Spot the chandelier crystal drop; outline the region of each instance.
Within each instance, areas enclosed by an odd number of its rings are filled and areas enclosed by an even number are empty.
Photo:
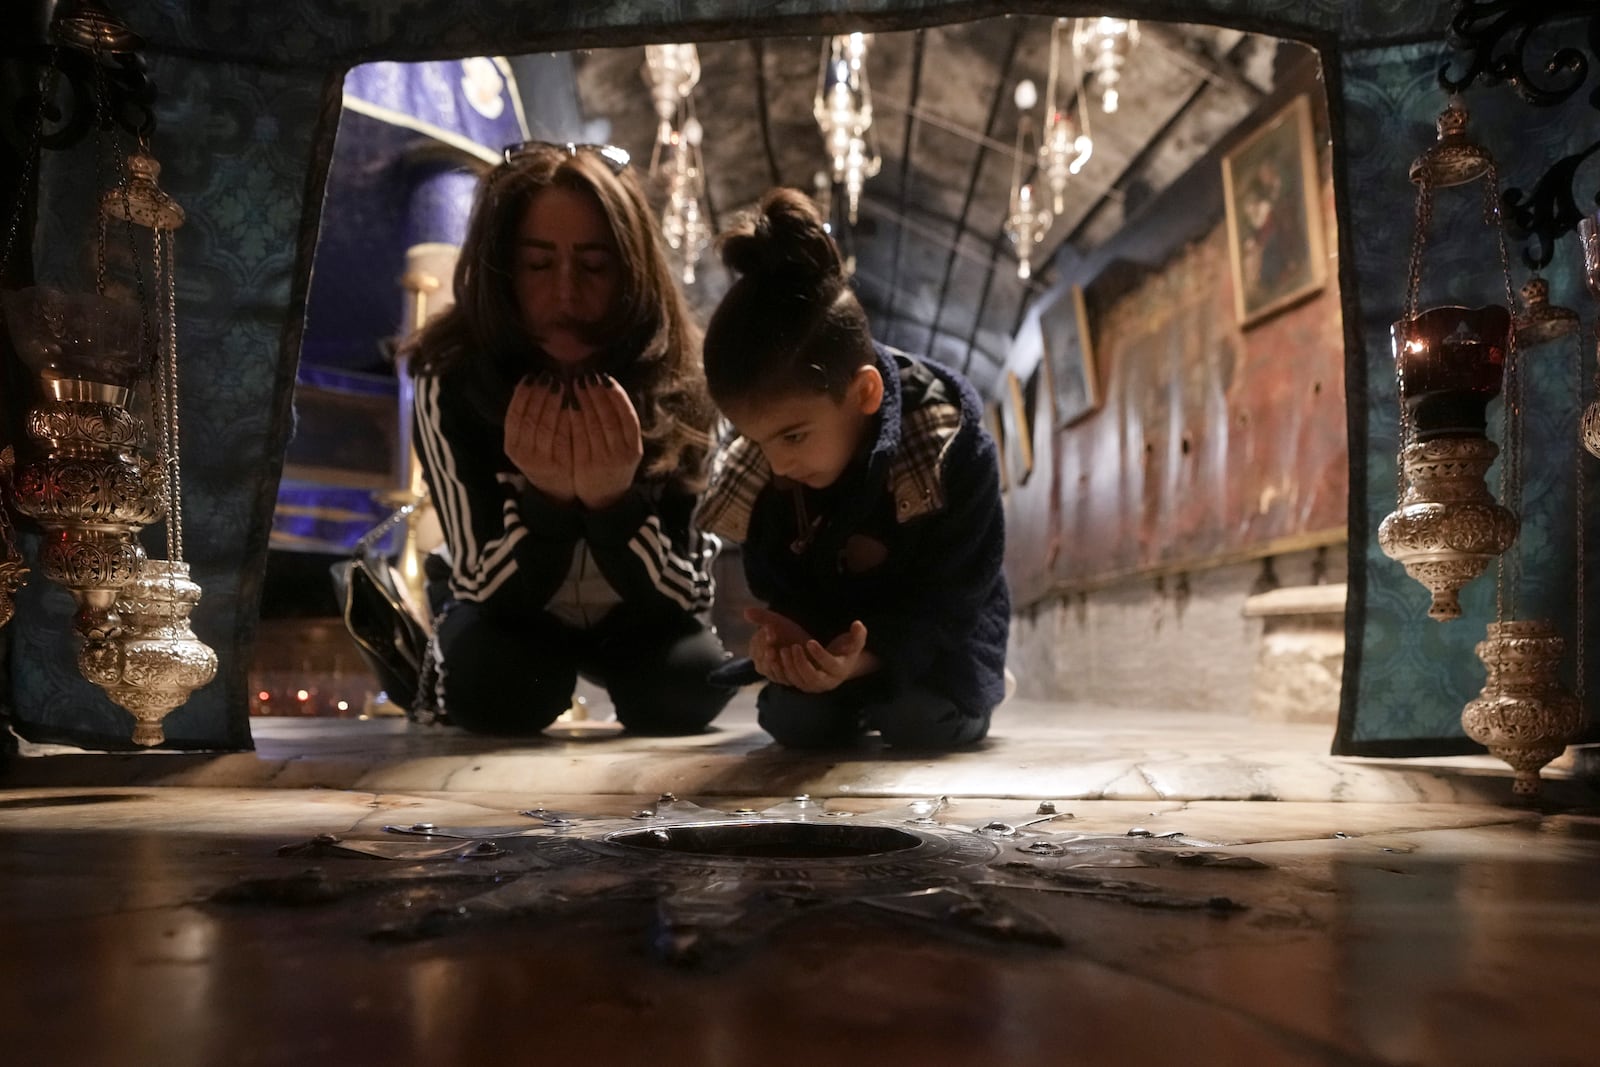
[[[704,132],[694,112],[693,91],[700,79],[701,69],[696,46],[692,44],[647,45],[643,75],[650,88],[658,125],[648,173],[664,187],[661,223],[663,237],[681,261],[681,278],[686,285],[695,283],[698,262],[711,240],[711,227],[705,211],[706,183],[701,144]]]
[[[642,74],[651,91],[652,100],[658,119],[657,135],[653,149],[649,173],[655,176],[660,165],[663,151],[670,148],[670,141],[679,117],[679,111],[700,79],[701,70],[696,46],[692,43],[648,45],[645,49],[646,59]]]
[[[858,220],[859,202],[865,181],[878,173],[882,160],[871,134],[873,116],[870,87],[866,67],[866,58],[871,36],[863,33],[833,36],[824,41],[813,111],[829,155],[833,182],[845,186],[848,220],[852,225]]]
[[[667,192],[662,217],[663,236],[671,249],[679,254],[682,264],[682,279],[685,284],[695,283],[697,264],[711,240],[710,227],[703,210],[706,194],[705,176],[701,146],[703,131],[698,119],[692,115],[692,101],[682,129],[669,132],[670,161],[667,167]]]
[[[1072,88],[1073,99],[1063,102],[1062,55],[1071,51],[1063,47],[1070,20],[1059,18],[1052,22],[1049,75],[1046,94],[1044,131],[1039,153],[1039,169],[1045,176],[1052,194],[1052,209],[1058,217],[1065,208],[1064,193],[1070,178],[1080,172],[1092,155],[1093,147],[1088,114],[1076,89],[1076,79],[1070,75],[1064,82]],[[1076,119],[1068,109],[1068,104],[1077,111]]]
[[[1080,64],[1087,72],[1107,114],[1117,111],[1119,103],[1119,83],[1129,55],[1138,44],[1140,35],[1137,21],[1102,16],[1078,20],[1073,33],[1073,49]]]
[[[1020,113],[1013,162],[1009,211],[1005,226],[1006,235],[1014,244],[1018,257],[1018,277],[1025,280],[1032,276],[1031,258],[1047,235],[1054,217],[1049,207],[1037,196],[1029,173],[1024,173],[1024,160],[1028,160],[1028,170],[1033,171],[1034,152],[1028,147],[1033,127],[1028,112],[1037,99],[1037,90],[1031,81],[1025,80],[1018,84],[1014,98]]]

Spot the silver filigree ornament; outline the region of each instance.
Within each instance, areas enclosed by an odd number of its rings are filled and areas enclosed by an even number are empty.
[[[27,414],[26,433],[4,475],[16,510],[35,519],[43,534],[38,563],[45,576],[68,588],[77,604],[74,626],[80,635],[93,639],[109,637],[121,627],[113,606],[122,587],[133,580],[145,555],[136,534],[166,511],[166,477],[143,456],[144,428],[128,409],[129,398],[143,374],[151,348],[144,286],[136,268],[137,303],[114,296],[109,285],[105,224],[101,216],[95,252],[95,289],[89,293],[37,287],[3,293],[6,327],[23,362],[34,375],[39,395]],[[94,65],[137,49],[140,39],[93,0],[85,0],[57,13],[51,24],[52,39],[62,48],[88,53]],[[42,75],[38,107],[0,262],[9,264],[34,176],[32,162],[41,144],[47,104],[55,96],[57,65],[47,64]],[[110,155],[117,160],[116,182],[126,194],[130,181],[106,85],[97,80],[92,101],[97,114],[96,136],[110,136]],[[18,569],[8,566],[0,584],[10,588]]]
[[[120,589],[135,577],[145,554],[136,536],[143,527],[161,518],[166,508],[165,476],[140,451],[145,439],[143,423],[126,407],[139,372],[139,316],[135,307],[107,296],[37,287],[2,294],[8,327],[17,351],[38,382],[40,395],[25,417],[26,445],[8,479],[17,511],[34,519],[43,531],[39,563],[44,576],[68,589],[78,606],[74,626],[84,638],[107,638],[121,626],[113,607]]]
[[[1584,721],[1579,698],[1565,689],[1558,679],[1566,643],[1549,622],[1542,620],[1516,620],[1490,623],[1486,638],[1475,647],[1487,670],[1487,680],[1480,694],[1466,705],[1462,713],[1463,730],[1514,770],[1513,794],[1529,799],[1541,793],[1540,769],[1563,753],[1565,746],[1578,736]]]
[[[152,404],[157,423],[158,453],[168,507],[166,513],[167,559],[145,559],[114,605],[123,625],[116,634],[87,641],[78,654],[79,671],[134,716],[133,741],[144,747],[164,742],[165,715],[186,703],[193,692],[213,680],[219,663],[215,651],[194,634],[189,619],[202,594],[183,557],[180,462],[180,436],[174,234],[184,221],[184,211],[158,186],[159,163],[141,151],[128,158],[129,182],[102,196],[101,217],[143,227],[151,232],[151,261],[158,301],[158,357],[152,389]]]

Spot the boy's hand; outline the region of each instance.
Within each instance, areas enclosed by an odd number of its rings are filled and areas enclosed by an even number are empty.
[[[866,671],[870,655],[865,652],[867,631],[863,623],[858,620],[852,623],[849,630],[831,640],[826,648],[814,639],[782,649],[780,653],[792,687],[811,693],[829,692],[844,682]]]
[[[787,673],[783,666],[773,631],[765,626],[760,626],[752,637],[749,646],[749,655],[756,670],[769,681],[781,685],[792,686]]]
[[[764,608],[750,608],[745,613],[746,619],[759,627],[751,641],[750,654],[756,669],[770,681],[806,692],[817,693],[831,691],[844,682],[876,668],[876,659],[864,650],[868,631],[859,620],[852,623],[850,629],[836,637],[825,647],[790,618]]]
[[[803,644],[811,640],[811,635],[798,624],[786,616],[763,607],[753,607],[745,609],[744,616],[747,621],[769,632],[773,644],[779,648],[797,644]]]

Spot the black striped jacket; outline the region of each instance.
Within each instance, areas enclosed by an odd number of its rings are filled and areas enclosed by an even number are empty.
[[[674,608],[700,617],[709,612],[714,591],[711,568],[721,544],[716,537],[700,534],[690,523],[698,498],[655,482],[638,481],[616,506],[600,512],[555,503],[529,484],[504,453],[503,426],[489,422],[469,401],[459,379],[447,375],[417,377],[414,410],[414,440],[451,559],[450,590],[454,599],[478,602],[507,617],[527,617],[545,609],[565,580],[578,542],[586,541],[596,564],[625,602],[640,608]]]

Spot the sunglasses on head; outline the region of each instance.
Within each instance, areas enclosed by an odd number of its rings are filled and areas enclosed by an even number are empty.
[[[581,152],[594,154],[607,164],[614,174],[618,174],[630,165],[631,157],[627,151],[615,145],[585,144],[569,142],[527,141],[518,144],[506,146],[503,150],[503,161],[509,164],[540,149],[552,148],[565,151],[569,156],[576,156]]]

